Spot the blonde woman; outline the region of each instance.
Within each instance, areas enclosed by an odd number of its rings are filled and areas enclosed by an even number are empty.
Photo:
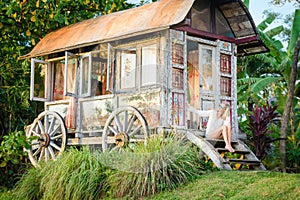
[[[209,118],[207,125],[206,132],[206,138],[213,139],[224,139],[225,145],[225,147],[228,151],[233,152],[235,151],[231,145],[232,130],[231,127],[230,118],[229,114],[230,108],[228,104],[221,104],[219,108],[220,109],[215,110],[201,111],[191,108],[190,107],[190,111],[197,113],[200,116],[208,116]]]

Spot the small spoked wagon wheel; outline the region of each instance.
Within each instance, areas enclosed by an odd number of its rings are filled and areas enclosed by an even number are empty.
[[[145,119],[141,113],[135,108],[130,106],[128,107],[119,108],[112,112],[107,120],[103,131],[102,138],[102,147],[103,151],[110,150],[120,150],[127,147],[132,143],[138,142],[142,142],[146,143],[146,139],[149,137],[149,133],[148,126]]]
[[[56,160],[57,156],[62,153],[65,149],[67,141],[67,130],[64,123],[63,119],[58,113],[51,111],[44,111],[38,115],[38,116],[31,125],[29,130],[27,133],[27,137],[35,136],[35,139],[32,140],[30,144],[30,149],[26,150],[28,153],[29,158],[31,162],[34,166],[38,166],[38,161],[43,161]]]

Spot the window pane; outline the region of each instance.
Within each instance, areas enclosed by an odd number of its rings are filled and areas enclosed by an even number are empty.
[[[234,38],[234,36],[226,20],[223,15],[219,10],[220,9],[215,8],[216,18],[216,33],[219,35],[223,35],[229,37]]]
[[[130,49],[128,50],[122,50],[121,55],[121,77],[120,81],[121,81],[120,85],[121,89],[132,88],[136,87],[135,86],[136,74],[136,49]]]
[[[105,94],[109,93],[106,88],[107,86],[106,82],[107,80],[107,61],[108,57],[107,52],[107,44],[103,45],[101,45],[100,50],[99,52],[92,53],[92,81],[91,94],[92,96],[96,96]]]
[[[221,81],[220,79],[221,82],[220,87],[221,95],[226,96],[231,96],[231,79],[226,77],[221,77]]]
[[[184,59],[184,46],[180,44],[173,44],[172,47],[172,62],[178,64],[183,65]]]
[[[178,93],[173,92],[172,95],[172,120],[173,125],[184,126],[185,122],[185,109],[184,94]]]
[[[213,91],[213,85],[212,68],[212,50],[210,49],[202,48],[202,53],[200,58],[202,61],[201,60],[202,73],[201,82],[202,90]]]
[[[81,84],[82,82],[81,87],[81,95],[85,95],[88,94],[89,90],[89,84],[88,86],[89,82],[89,57],[83,57],[81,61],[82,72],[81,77],[82,79]]]
[[[211,27],[211,17],[210,8],[211,0],[202,0],[200,1],[195,1],[191,11],[192,15],[192,28],[209,32],[212,32]]]
[[[222,54],[220,56],[220,70],[221,72],[231,74],[231,57],[230,55]]]
[[[76,92],[76,81],[77,67],[76,62],[77,64],[77,58],[72,57],[74,58],[69,58],[68,61],[68,69],[67,82],[68,80],[67,85],[67,93],[70,93],[75,94]]]
[[[180,69],[173,68],[172,71],[172,87],[178,89],[182,90],[184,89],[183,76],[183,71],[184,70]]]
[[[65,64],[64,60],[62,60],[54,62],[54,85],[53,96],[53,100],[60,100],[65,99],[64,92],[64,78],[65,68]]]
[[[142,86],[153,84],[155,84],[157,79],[157,59],[156,57],[157,49],[155,44],[153,45],[142,47],[142,79],[141,77],[142,82]]]
[[[45,99],[47,99],[48,95],[47,88],[47,76],[48,76],[47,72],[48,68],[47,69],[47,64],[43,63],[35,62],[34,65],[34,88],[33,86],[34,97]]]
[[[199,86],[200,86],[199,79],[199,53],[198,44],[197,42],[189,41],[188,42],[187,48],[188,54],[188,80],[188,88],[189,96],[188,101],[189,99],[189,104],[195,108],[200,109],[200,96],[199,98],[200,93]]]

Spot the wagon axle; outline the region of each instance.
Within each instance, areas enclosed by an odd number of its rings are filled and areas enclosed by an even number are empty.
[[[51,139],[49,135],[50,134],[45,133],[41,134],[42,137],[37,140],[39,141],[41,146],[46,147],[48,147],[50,143]]]
[[[126,147],[129,143],[129,137],[126,133],[122,132],[119,132],[115,137],[115,142],[118,147],[124,147],[124,146]]]

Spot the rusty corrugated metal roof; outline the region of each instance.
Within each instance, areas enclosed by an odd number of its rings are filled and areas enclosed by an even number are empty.
[[[50,33],[43,38],[33,49],[30,53],[21,58],[27,58],[45,55],[71,49],[75,47],[86,46],[86,45],[135,33],[144,32],[151,30],[166,28],[182,21],[189,11],[194,1],[195,0],[163,0],[161,1],[147,4],[139,7],[101,16],[71,25]]]
[[[135,34],[135,35],[165,29],[181,22],[185,19],[195,0],[162,0],[157,2],[147,4],[143,6],[93,18],[62,28],[47,35],[37,44],[29,54],[20,57],[20,59],[28,58],[50,54],[98,43],[102,41],[106,41]],[[260,40],[254,23],[248,11],[240,0],[215,0],[217,4],[216,4],[225,17],[236,39],[238,47],[238,55],[248,54],[262,52],[268,50]]]

